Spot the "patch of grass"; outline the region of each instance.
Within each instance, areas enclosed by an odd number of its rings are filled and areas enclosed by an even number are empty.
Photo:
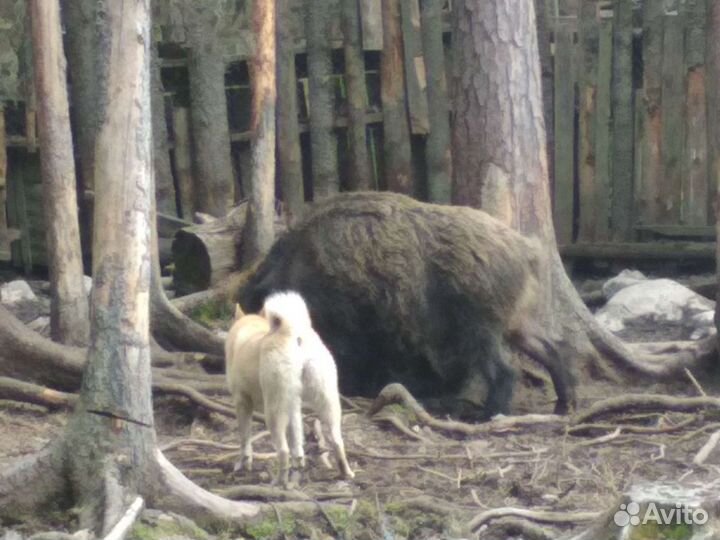
[[[189,316],[195,321],[208,327],[228,326],[228,323],[233,320],[234,312],[234,305],[228,299],[219,299],[209,301],[197,307],[190,312]]]
[[[249,525],[244,529],[246,534],[251,538],[255,540],[273,540],[281,537],[285,535],[291,536],[296,528],[296,522],[292,517],[286,516],[282,517],[281,523],[275,516],[270,516],[262,520]]]
[[[161,520],[150,524],[142,521],[135,524],[127,537],[131,540],[160,540],[172,536],[181,536],[193,539],[202,540],[207,540],[209,534],[189,520],[185,523],[173,519]]]
[[[688,540],[692,538],[693,534],[693,526],[686,524],[674,524],[670,525],[660,524],[653,522],[649,522],[633,528],[629,536],[629,540]]]

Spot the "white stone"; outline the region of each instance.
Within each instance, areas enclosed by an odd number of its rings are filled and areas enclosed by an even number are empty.
[[[26,281],[22,280],[15,280],[0,286],[0,303],[7,305],[12,305],[22,301],[37,301],[38,299],[33,291]]]
[[[674,281],[667,279],[636,279],[634,283],[628,284],[613,293],[610,299],[596,314],[596,320],[609,330],[616,333],[621,332],[631,326],[638,328],[643,327],[649,331],[665,328],[687,329],[685,339],[698,339],[714,332],[714,309],[715,303]]]
[[[90,295],[92,288],[93,281],[91,277],[84,275],[83,278],[83,283],[86,295]]]
[[[609,299],[621,290],[636,283],[647,280],[647,278],[641,271],[625,269],[616,276],[605,282],[602,287],[603,294],[607,300]]]

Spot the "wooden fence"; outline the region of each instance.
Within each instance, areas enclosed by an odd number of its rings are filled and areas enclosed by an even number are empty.
[[[705,0],[654,0],[613,2],[584,0],[562,12],[562,1],[545,1],[545,16],[548,21],[552,78],[551,151],[555,224],[559,243],[629,242],[657,237],[697,239],[712,237],[714,186],[709,182],[705,92]]]

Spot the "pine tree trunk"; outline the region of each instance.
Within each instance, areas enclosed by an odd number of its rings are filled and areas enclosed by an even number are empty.
[[[274,240],[275,161],[275,120],[276,86],[275,0],[254,0],[252,22],[256,45],[252,64],[251,75],[253,92],[251,126],[253,134],[252,145],[252,184],[249,199],[244,257],[246,262],[250,263],[266,253],[270,248]]]
[[[441,10],[443,2],[439,0],[424,0],[421,4],[423,51],[426,69],[428,110],[430,128],[426,145],[426,155],[429,201],[439,203],[449,203],[451,199],[452,162],[450,145],[449,105],[447,88],[443,40],[442,17]]]
[[[291,29],[291,12],[289,3],[285,1],[276,2],[277,10],[277,149],[279,171],[284,208],[287,224],[293,224],[302,216],[305,200],[299,133],[297,97],[297,81],[295,61],[295,45]]]
[[[98,0],[62,0],[62,14],[66,31],[64,36],[66,45],[71,86],[70,99],[72,113],[73,131],[78,161],[80,182],[82,189],[93,190],[95,141],[99,120],[98,114],[99,102],[97,87],[98,70],[97,57],[99,42],[97,33],[98,11]]]
[[[719,212],[720,206],[720,97],[718,93],[720,89],[720,0],[708,0],[708,10],[706,40],[706,52],[707,86],[706,93],[707,105],[706,109],[707,113],[709,168],[708,182],[715,195],[715,203],[716,213]],[[718,287],[715,321],[716,328],[720,329],[720,304],[720,287]],[[717,254],[716,258],[718,275],[720,275],[720,239],[716,244]],[[716,228],[720,234],[720,218],[716,218]],[[720,340],[717,348],[720,350]]]
[[[371,172],[367,146],[365,117],[368,99],[365,75],[364,53],[361,42],[360,23],[358,8],[358,0],[341,0],[343,36],[344,41],[345,78],[347,92],[348,144],[348,185],[351,190],[369,190],[371,183]]]
[[[229,129],[225,88],[225,65],[221,48],[217,40],[217,27],[212,23],[219,15],[217,1],[209,4],[193,3],[186,12],[188,40],[190,45],[188,60],[188,70],[191,104],[191,118],[197,201],[197,210],[218,217],[224,216],[234,202],[234,175],[231,162]]]
[[[152,95],[151,93],[154,161],[154,172],[156,188],[155,195],[159,212],[174,216],[178,216],[176,201],[175,189],[169,155],[167,125],[165,115],[165,104],[161,77],[160,60],[158,54],[157,45],[153,45],[152,50],[151,75],[152,79]]]
[[[334,97],[331,76],[330,20],[327,3],[322,0],[307,0],[305,24],[307,47],[307,56],[309,87],[310,129],[313,183],[313,199],[317,201],[339,191],[339,182],[337,152],[337,140],[334,131]]]
[[[102,0],[100,7],[105,15],[105,47],[100,50],[105,71],[98,82],[105,96],[114,97],[104,100],[96,151],[96,224],[93,266],[94,284],[91,340],[78,408],[68,427],[68,444],[73,485],[81,506],[80,527],[89,526],[104,533],[115,521],[108,503],[115,489],[131,493],[146,493],[153,482],[150,474],[155,443],[150,383],[149,314],[151,205],[152,173],[152,134],[150,96],[150,23],[149,0]]]
[[[31,17],[33,49],[34,78],[38,101],[38,121],[40,130],[41,162],[51,290],[51,333],[54,340],[67,344],[85,345],[89,338],[88,301],[83,282],[83,269],[77,207],[76,181],[66,82],[66,66],[62,40],[59,2],[55,0],[33,0],[29,5]]]
[[[383,45],[380,68],[381,90],[381,98],[383,113],[383,137],[384,177],[388,190],[408,194],[413,194],[411,143],[406,105],[403,58],[403,48],[400,13],[400,0],[383,0],[382,7]]]

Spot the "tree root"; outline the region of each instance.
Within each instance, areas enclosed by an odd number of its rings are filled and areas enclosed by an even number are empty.
[[[492,509],[481,513],[474,517],[467,525],[470,530],[475,531],[484,524],[496,519],[509,516],[517,517],[543,523],[566,524],[576,524],[582,522],[593,521],[603,514],[600,512],[577,512],[573,513],[567,512],[539,511],[509,507],[501,507]]]
[[[586,423],[594,419],[606,415],[626,411],[657,410],[655,409],[689,412],[705,408],[720,409],[720,398],[706,396],[690,397],[678,397],[656,394],[650,394],[627,395],[610,398],[595,403],[586,410],[578,413],[573,420],[578,424]]]
[[[222,404],[207,397],[192,387],[185,384],[181,384],[162,380],[153,381],[153,390],[162,392],[168,394],[172,394],[181,395],[189,399],[194,403],[213,412],[215,412],[231,418],[235,418],[235,412],[232,408]]]
[[[128,508],[123,516],[105,536],[103,540],[124,540],[137,519],[144,506],[144,502],[143,498],[138,496]]]
[[[568,418],[563,416],[534,414],[522,416],[508,417],[497,417],[489,422],[482,424],[471,424],[458,421],[438,419],[429,414],[404,386],[398,383],[393,383],[383,388],[368,410],[368,415],[372,416],[386,406],[392,404],[400,404],[408,408],[416,417],[418,422],[438,430],[467,435],[472,435],[500,431],[508,431],[517,428],[539,426],[563,426],[568,423]]]
[[[0,399],[10,400],[44,406],[51,410],[66,409],[72,409],[77,401],[77,395],[54,390],[49,388],[18,380],[5,377],[0,377]]]
[[[507,516],[498,519],[494,521],[492,527],[495,534],[502,534],[507,538],[513,538],[520,537],[526,540],[556,540],[558,537],[558,533],[547,529],[531,521],[525,519]]]

